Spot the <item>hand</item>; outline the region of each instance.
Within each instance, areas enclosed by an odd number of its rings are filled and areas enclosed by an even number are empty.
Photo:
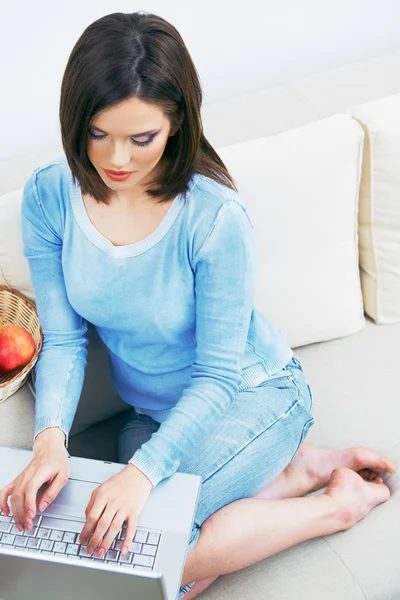
[[[136,521],[145,504],[153,486],[150,480],[133,464],[128,463],[123,470],[106,481],[93,491],[91,498],[85,512],[86,516],[86,522],[80,534],[80,543],[85,546],[91,536],[90,543],[87,548],[87,553],[92,554],[101,543],[101,547],[97,551],[97,556],[104,556],[124,523],[127,519],[127,532],[121,552],[125,554],[129,551],[136,529]]]
[[[37,436],[33,448],[33,458],[24,470],[11,482],[0,491],[0,508],[7,517],[9,513],[8,498],[10,496],[12,512],[19,531],[32,529],[32,520],[36,515],[36,503],[38,490],[46,481],[51,483],[42,495],[39,508],[42,512],[55,498],[68,480],[70,466],[68,453],[65,447],[65,434],[61,429],[52,427],[45,430]]]

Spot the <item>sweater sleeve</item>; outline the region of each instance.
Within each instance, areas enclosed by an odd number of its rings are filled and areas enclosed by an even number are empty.
[[[35,368],[36,380],[35,432],[34,439],[40,432],[48,427],[57,426],[66,434],[66,444],[68,448],[68,436],[77,407],[82,389],[87,355],[87,323],[74,310],[68,300],[63,276],[62,259],[62,236],[60,224],[61,220],[57,213],[61,204],[60,200],[51,196],[57,193],[51,189],[51,177],[39,182],[39,172],[35,170],[26,183],[23,192],[21,215],[24,256],[28,259],[30,275],[34,291],[37,310],[44,336],[42,348]]]
[[[138,467],[150,480],[154,486],[160,481],[176,472],[184,455],[191,451],[211,430],[227,409],[237,393],[241,377],[242,364],[254,300],[254,275],[255,261],[253,227],[244,207],[234,200],[228,200],[222,205],[212,226],[194,260],[196,319],[196,356],[190,384],[184,391],[178,402],[170,411],[167,418],[149,440],[138,449],[129,462]]]

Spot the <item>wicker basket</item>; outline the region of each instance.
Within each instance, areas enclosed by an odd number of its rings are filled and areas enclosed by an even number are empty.
[[[30,372],[36,363],[42,346],[43,338],[43,334],[36,309],[35,304],[24,296],[18,291],[6,286],[0,286],[0,318],[4,325],[13,324],[23,327],[31,333],[35,342],[35,352],[29,363],[24,366],[19,367],[7,373],[0,373],[0,404],[19,389],[26,381]]]

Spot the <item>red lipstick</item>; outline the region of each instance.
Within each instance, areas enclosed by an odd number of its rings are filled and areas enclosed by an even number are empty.
[[[104,171],[109,178],[115,181],[124,181],[130,177],[130,175],[134,172],[118,171],[105,170]]]

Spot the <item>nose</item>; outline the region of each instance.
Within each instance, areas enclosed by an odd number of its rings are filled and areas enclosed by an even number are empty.
[[[120,144],[115,144],[113,149],[111,158],[110,163],[112,166],[111,168],[115,170],[123,170],[124,167],[130,163],[131,159],[130,153],[130,149],[128,145],[122,143]]]

